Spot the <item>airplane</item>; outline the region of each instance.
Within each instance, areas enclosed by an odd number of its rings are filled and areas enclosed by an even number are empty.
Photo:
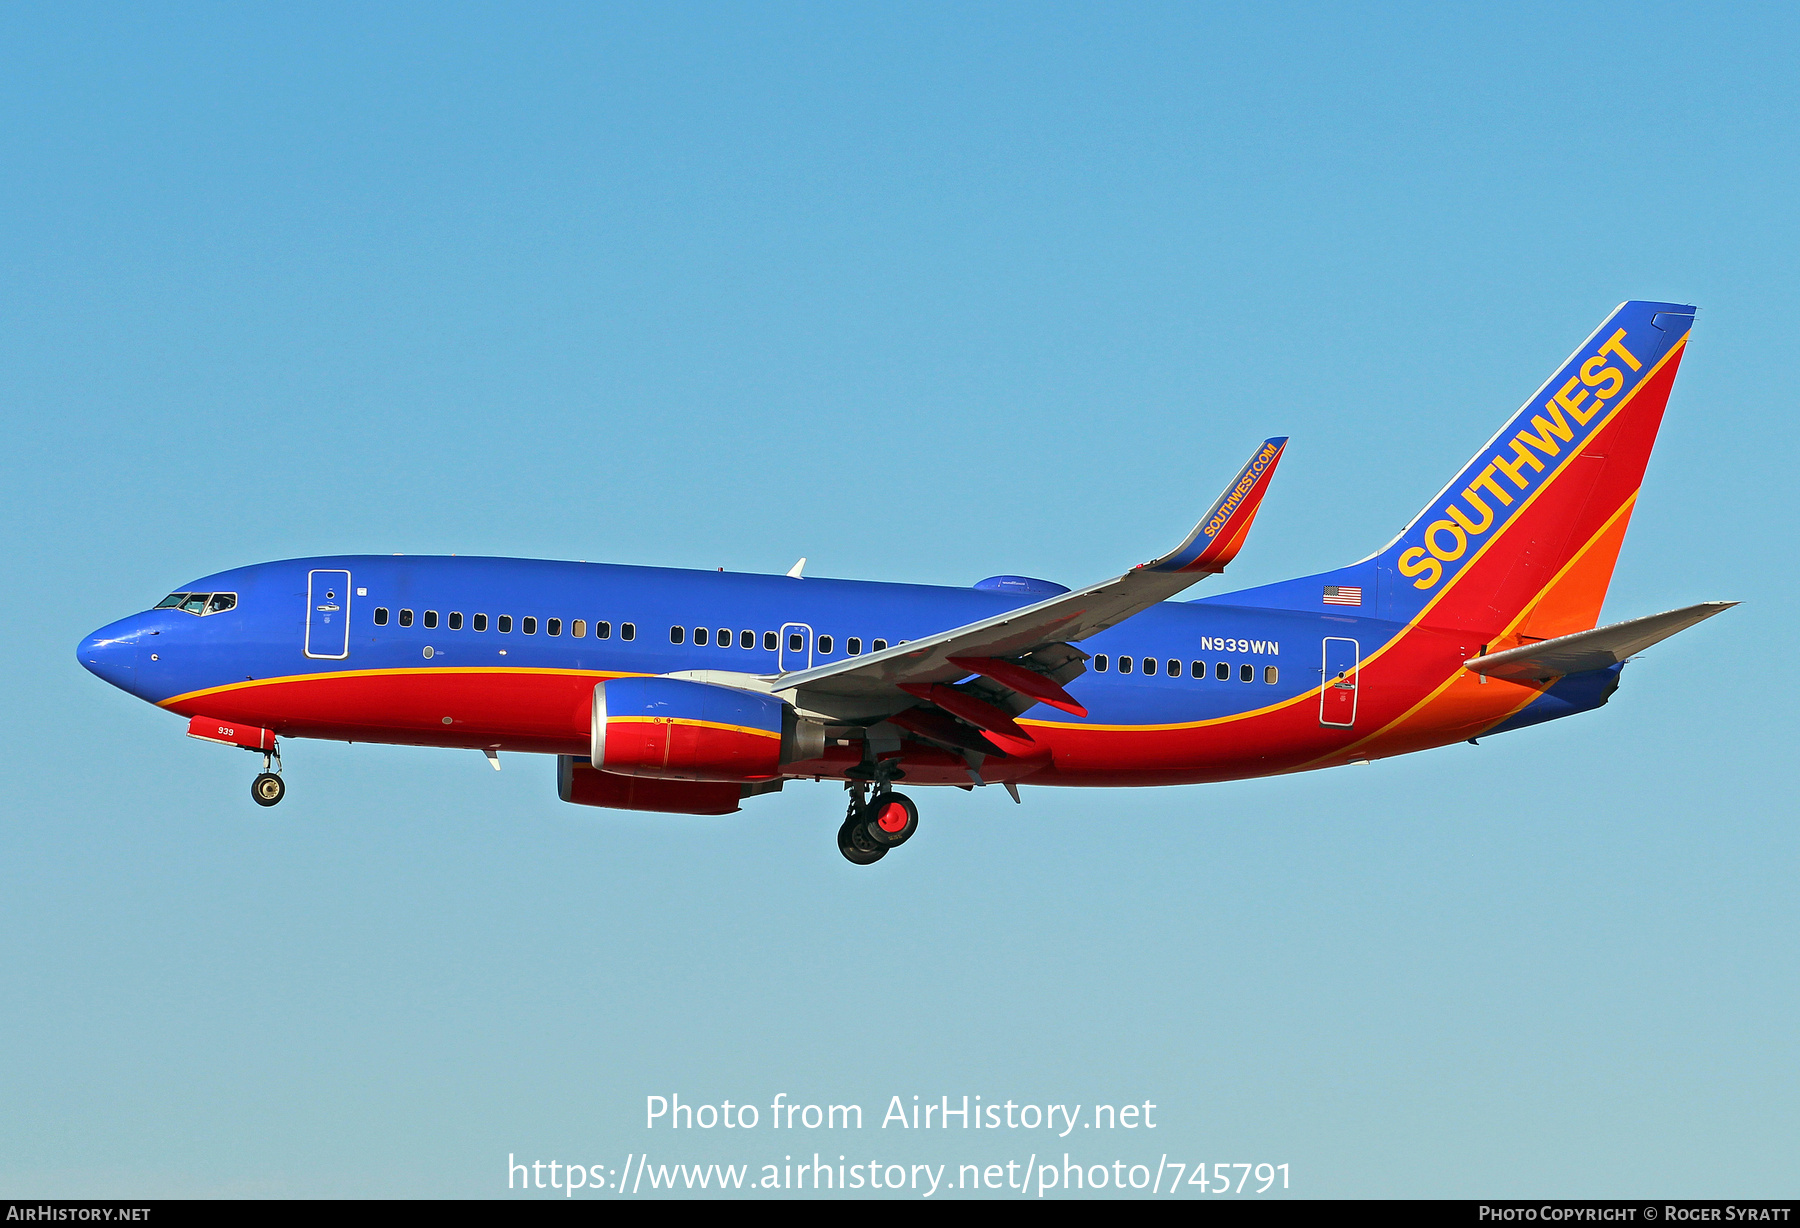
[[[1713,601],[1598,628],[1597,620],[1695,315],[1691,305],[1623,302],[1391,542],[1363,559],[1334,570],[1193,601],[1172,600],[1229,564],[1243,545],[1288,441],[1264,441],[1179,547],[1112,579],[1075,590],[1034,578],[998,574],[967,588],[806,578],[803,559],[786,576],[486,557],[333,556],[264,563],[208,575],[81,640],[78,661],[108,683],[189,720],[188,735],[263,755],[251,796],[264,807],[283,799],[279,738],[310,738],[480,750],[497,769],[501,751],[556,755],[558,796],[573,804],[672,814],[723,815],[797,780],[841,782],[850,796],[837,847],[851,864],[872,865],[917,832],[918,806],[893,786],[1002,787],[1018,802],[1020,785],[1108,787],[1209,783],[1361,763],[1514,730],[1604,706],[1632,655],[1737,603]]]

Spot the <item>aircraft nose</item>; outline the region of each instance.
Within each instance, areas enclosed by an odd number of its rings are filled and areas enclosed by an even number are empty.
[[[129,690],[134,679],[138,652],[139,627],[128,619],[102,628],[81,640],[77,652],[78,661],[91,672],[114,686]]]

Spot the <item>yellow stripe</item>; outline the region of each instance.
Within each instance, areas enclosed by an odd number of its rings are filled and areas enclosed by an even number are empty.
[[[1589,540],[1569,563],[1538,591],[1517,617],[1500,634],[1500,639],[1513,632],[1548,590],[1553,587],[1634,504],[1638,492],[1634,492]],[[1397,718],[1351,745],[1303,765],[1301,770],[1365,746],[1395,729],[1432,702],[1461,676],[1460,668],[1422,700]],[[1485,728],[1489,729],[1508,720],[1548,690],[1547,686],[1536,690],[1513,708],[1490,722]]]
[[[460,675],[497,674],[589,677],[601,680],[634,676],[650,676],[630,672],[524,667],[409,667],[405,668],[333,671],[248,680],[188,692],[157,702],[164,707],[201,697],[239,690],[298,682],[390,676],[456,674]]]
[[[1054,729],[1074,729],[1086,731],[1143,732],[1194,729],[1246,719],[1283,709],[1318,695],[1323,686],[1313,688],[1305,693],[1256,709],[1198,721],[1143,725],[1119,725],[1053,721],[1017,721],[1021,726]]]
[[[774,738],[780,740],[781,732],[724,723],[684,718],[644,716],[633,716],[613,717],[609,716],[607,724],[640,723],[666,723]]]
[[[1544,595],[1560,581],[1579,562],[1618,521],[1634,507],[1639,491],[1634,491],[1607,520],[1557,573],[1538,592],[1522,609],[1512,622],[1502,629],[1500,638],[1513,633],[1530,615]]]

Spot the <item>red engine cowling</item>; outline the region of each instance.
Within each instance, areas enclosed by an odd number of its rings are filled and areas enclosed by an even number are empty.
[[[714,684],[659,677],[627,677],[595,686],[590,764],[607,774],[678,781],[752,783],[779,778],[782,764],[819,756],[823,748],[823,727],[797,717],[791,705],[765,693]]]
[[[722,815],[737,811],[744,787],[738,784],[663,780],[618,775],[594,769],[588,761],[567,755],[558,757],[558,793],[563,801],[584,805],[679,814]]]

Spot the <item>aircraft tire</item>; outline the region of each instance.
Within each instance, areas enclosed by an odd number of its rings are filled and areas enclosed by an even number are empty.
[[[261,806],[270,807],[279,803],[285,795],[285,783],[279,775],[273,773],[265,772],[259,774],[252,783],[251,792],[254,801]]]
[[[886,855],[887,848],[875,844],[862,829],[863,824],[848,822],[839,828],[837,842],[841,854],[854,865],[871,865]]]
[[[869,836],[876,844],[891,848],[898,847],[912,837],[918,826],[918,807],[905,794],[890,792],[869,804],[866,828]]]

